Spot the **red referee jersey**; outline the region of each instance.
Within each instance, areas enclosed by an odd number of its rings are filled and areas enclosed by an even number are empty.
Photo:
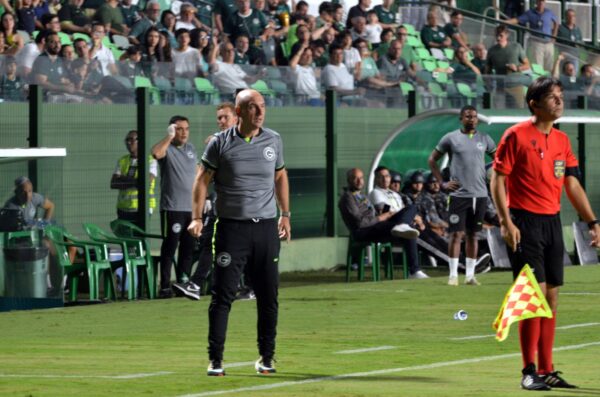
[[[495,170],[507,176],[508,207],[514,209],[520,209],[539,214],[557,214],[560,210],[560,200],[565,178],[565,168],[578,166],[578,162],[571,149],[571,145],[568,137],[564,132],[553,128],[549,134],[542,133],[533,124],[531,119],[524,122],[516,124],[505,131],[497,150],[493,166]]]

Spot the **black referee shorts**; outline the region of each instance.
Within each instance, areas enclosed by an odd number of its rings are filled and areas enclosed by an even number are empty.
[[[527,211],[511,209],[511,217],[521,234],[521,242],[515,253],[508,247],[509,258],[515,279],[525,264],[529,264],[539,283],[546,282],[551,285],[558,286],[563,285],[563,267],[564,245],[562,234],[562,228],[560,220],[560,214],[548,215],[535,214]]]
[[[473,198],[457,197],[451,196],[449,198],[449,223],[448,232],[457,232],[466,231],[470,234],[476,233],[482,230],[483,221],[487,204],[487,197]]]

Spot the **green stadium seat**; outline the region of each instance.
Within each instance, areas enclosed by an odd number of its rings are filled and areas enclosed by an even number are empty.
[[[77,239],[59,227],[55,226],[49,226],[45,228],[45,232],[55,248],[58,261],[63,270],[64,274],[69,277],[70,285],[70,301],[76,301],[80,274],[86,271],[89,281],[89,296],[90,300],[98,300],[100,296],[99,287],[100,276],[104,274],[105,289],[104,287],[105,296],[111,299],[116,299],[116,289],[110,261],[109,263],[108,250],[106,244],[97,242],[87,241]],[[83,250],[83,262],[79,262],[71,263],[68,251],[70,247],[78,248]]]
[[[211,103],[215,100],[219,100],[219,95],[218,91],[212,84],[209,80],[205,78],[198,77],[194,79],[194,84],[197,91],[205,98],[207,103]]]
[[[60,41],[62,46],[68,45],[72,45],[73,43],[71,37],[66,33],[62,32],[58,32],[58,37],[59,35]]]
[[[450,48],[444,48],[444,53],[447,59],[450,60],[454,59],[454,55],[455,53],[454,49]]]
[[[73,41],[77,40],[78,39],[82,39],[89,43],[91,42],[91,37],[84,33],[76,32],[72,34],[72,37]]]
[[[106,244],[119,246],[123,254],[123,258],[117,267],[124,266],[128,275],[128,299],[133,300],[137,298],[136,281],[139,267],[144,273],[144,277],[140,277],[140,292],[144,291],[144,285],[147,285],[148,297],[152,300],[156,295],[156,277],[154,271],[154,267],[150,255],[146,252],[144,240],[137,238],[118,237],[110,234],[103,230],[98,226],[92,223],[84,223],[83,227],[85,231],[92,240]]]
[[[408,96],[408,93],[412,91],[414,91],[414,87],[411,83],[407,82],[400,82],[400,89],[402,93],[404,96]]]
[[[415,49],[416,55],[421,61],[430,60],[435,62],[435,59],[426,48],[422,47]]]
[[[267,96],[274,97],[275,93],[272,89],[268,87],[267,83],[263,80],[258,80],[253,84],[252,83],[251,88],[257,91],[263,95],[263,96]]]
[[[417,32],[415,27],[414,26],[414,25],[406,23],[403,23],[402,26],[404,26],[406,29],[409,36],[419,36],[419,32]]]
[[[160,94],[159,90],[154,87],[150,79],[146,77],[142,76],[135,76],[134,81],[134,88],[149,88],[150,94],[151,99],[153,104],[160,104]]]
[[[435,61],[433,60],[424,60],[422,63],[423,69],[424,69],[429,72],[433,72],[436,69],[437,65]]]
[[[153,78],[154,87],[159,90],[159,94],[161,99],[161,103],[173,104],[174,100],[174,92],[173,87],[171,83],[167,78],[163,76],[158,75]]]
[[[531,70],[533,74],[537,77],[542,76],[546,76],[550,75],[550,72],[546,71],[543,67],[544,66],[535,63],[531,63]]]
[[[450,67],[450,63],[448,61],[438,60],[436,63],[438,68],[445,69],[449,68]]]
[[[473,91],[469,85],[465,83],[457,82],[456,84],[456,88],[459,94],[469,99],[473,99],[477,98],[477,93]]]
[[[448,84],[449,80],[450,81],[448,73],[442,72],[434,72],[433,75],[434,78],[437,83],[444,85]]]
[[[420,38],[414,36],[410,36],[410,34],[407,38],[406,44],[414,48],[424,48],[424,45],[420,39]]]

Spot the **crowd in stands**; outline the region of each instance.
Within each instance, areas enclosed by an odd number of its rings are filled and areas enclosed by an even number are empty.
[[[553,42],[547,34],[562,40],[581,41],[581,30],[577,27],[575,11],[569,9],[561,25],[550,10],[544,8],[545,0],[536,0],[536,8],[503,22],[523,25],[539,31],[541,36],[528,45],[534,59],[531,63],[520,44],[510,40],[510,30],[503,23],[496,30],[496,44],[487,49],[482,43],[471,42],[461,27],[464,17],[461,12],[434,6],[413,13],[409,9],[400,14],[393,0],[371,7],[371,0],[361,0],[346,13],[342,4],[326,1],[320,3],[317,15],[310,15],[308,2],[301,0],[290,6],[286,0],[153,0],[146,1],[117,0],[4,0],[0,26],[1,85],[0,96],[3,100],[19,100],[25,97],[22,87],[37,83],[49,92],[49,99],[59,102],[103,101],[119,102],[124,92],[143,85],[158,88],[164,101],[166,91],[191,89],[203,84],[219,92],[228,101],[235,90],[268,80],[261,88],[271,97],[287,98],[292,95],[300,104],[323,105],[322,91],[327,88],[337,91],[343,103],[376,106],[402,106],[409,91],[416,90],[426,96],[467,96],[493,90],[508,94],[509,105],[523,107],[522,87],[539,74],[552,73],[556,59],[561,61],[556,73],[571,86],[582,87],[593,97],[600,96],[595,70],[591,64],[580,65],[576,52],[567,49],[556,56]],[[491,75],[504,76],[498,81],[481,77]],[[272,67],[288,67],[274,72]],[[574,67],[574,72],[566,65],[569,61]]]

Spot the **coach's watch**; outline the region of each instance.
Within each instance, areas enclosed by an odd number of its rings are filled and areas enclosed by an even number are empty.
[[[281,213],[281,217],[286,217],[290,218],[291,216],[291,212],[289,211],[282,211]]]
[[[595,219],[587,223],[589,229],[592,229],[596,224],[600,224],[600,221],[597,219]]]

